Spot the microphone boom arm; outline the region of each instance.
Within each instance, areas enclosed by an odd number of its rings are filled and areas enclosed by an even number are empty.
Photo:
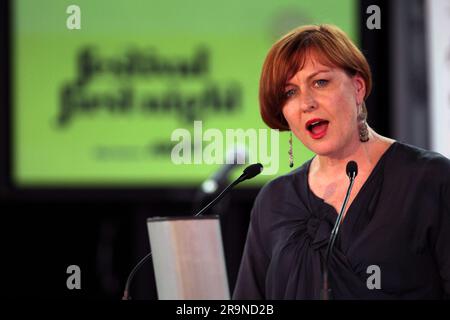
[[[350,177],[350,183],[342,206],[333,228],[331,234],[326,251],[325,260],[323,264],[323,277],[322,300],[329,300],[331,293],[331,288],[329,288],[328,273],[328,265],[331,254],[338,232],[343,216],[343,214],[347,205],[352,188],[355,180],[356,174],[352,174]]]

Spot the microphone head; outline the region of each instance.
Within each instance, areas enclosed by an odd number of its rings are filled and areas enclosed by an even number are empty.
[[[253,164],[245,168],[243,172],[243,177],[244,175],[245,179],[250,179],[261,173],[263,169],[263,165],[259,163],[255,163],[257,164]]]
[[[358,166],[356,162],[354,161],[349,161],[347,164],[346,169],[346,173],[349,178],[351,178],[351,179],[356,177],[358,173]]]

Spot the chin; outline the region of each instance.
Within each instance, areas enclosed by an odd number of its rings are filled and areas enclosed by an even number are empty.
[[[331,155],[339,153],[341,149],[341,147],[337,145],[337,144],[330,141],[322,141],[318,140],[320,141],[309,141],[309,143],[304,145],[310,150],[316,154],[320,156],[331,156]]]

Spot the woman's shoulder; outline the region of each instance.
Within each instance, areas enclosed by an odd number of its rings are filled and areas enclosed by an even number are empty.
[[[397,159],[403,161],[403,166],[416,166],[419,168],[430,170],[442,170],[446,171],[450,170],[450,159],[439,153],[408,144],[400,142],[395,143]]]
[[[450,160],[446,157],[439,153],[404,143],[396,142],[394,146],[395,150],[392,162],[392,165],[394,169],[412,174],[418,176],[431,178],[436,181],[443,181],[450,184]]]
[[[256,199],[257,202],[277,201],[281,201],[287,197],[291,197],[293,192],[298,193],[302,188],[304,180],[307,175],[308,170],[311,160],[307,160],[304,164],[288,173],[275,178],[266,183],[260,190]]]
[[[304,177],[307,177],[308,166],[311,159],[298,168],[288,173],[275,178],[266,183],[259,192],[254,202],[253,209],[251,215],[254,222],[260,230],[266,231],[277,221],[285,220],[294,213],[298,214],[299,210],[307,200],[307,196],[305,190],[306,186]]]

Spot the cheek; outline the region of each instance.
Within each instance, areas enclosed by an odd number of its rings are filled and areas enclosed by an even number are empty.
[[[288,103],[283,107],[282,112],[286,120],[291,128],[296,125],[296,123],[299,119],[298,114],[295,109],[295,107],[291,104]]]
[[[303,143],[305,143],[305,137],[307,134],[305,130],[302,130],[302,120],[301,116],[302,114],[295,105],[292,105],[286,104],[284,108],[282,110],[284,116],[293,134]]]
[[[333,105],[334,105],[335,113],[336,118],[344,124],[350,124],[356,121],[357,113],[357,107],[352,96],[347,95],[336,96]]]

